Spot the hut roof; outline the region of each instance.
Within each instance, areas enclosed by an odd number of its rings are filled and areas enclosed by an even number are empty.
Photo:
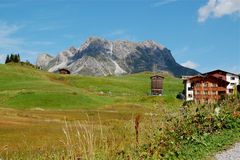
[[[72,73],[70,71],[64,68],[62,68],[58,70],[59,72],[62,71],[66,71],[68,73]]]
[[[164,77],[159,75],[154,75],[150,77],[152,79],[154,77],[160,78],[159,77],[163,79],[164,79]]]

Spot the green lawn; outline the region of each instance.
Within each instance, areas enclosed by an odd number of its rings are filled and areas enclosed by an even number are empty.
[[[68,109],[97,108],[109,105],[128,104],[140,105],[150,107],[156,103],[156,102],[180,104],[181,102],[175,98],[177,93],[181,91],[183,87],[181,80],[165,74],[164,87],[164,96],[160,97],[155,97],[149,96],[150,92],[150,77],[153,73],[143,73],[120,76],[96,77],[73,75],[62,75],[49,73],[24,66],[11,64],[9,65],[0,65],[0,106],[4,107],[19,108],[33,108],[40,107],[38,108],[56,109],[54,108]]]

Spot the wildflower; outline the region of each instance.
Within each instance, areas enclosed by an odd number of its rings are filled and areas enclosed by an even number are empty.
[[[218,116],[220,112],[220,107],[216,107],[215,110],[215,115]]]

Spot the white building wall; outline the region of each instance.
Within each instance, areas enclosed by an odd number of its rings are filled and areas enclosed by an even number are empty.
[[[186,98],[186,101],[190,101],[194,99],[194,97],[193,90],[189,90],[190,87],[191,89],[191,85],[190,81],[187,80],[185,85],[186,95],[185,94]]]
[[[226,81],[230,82],[229,83],[227,87],[227,94],[229,94],[229,90],[234,89],[234,85],[235,86],[239,85],[239,76],[227,73],[226,76]],[[232,79],[233,78],[235,79]]]

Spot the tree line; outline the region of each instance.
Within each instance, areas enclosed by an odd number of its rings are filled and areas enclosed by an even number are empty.
[[[20,55],[18,54],[12,54],[9,56],[8,54],[5,61],[5,64],[13,62],[13,63],[17,63],[21,62],[20,57]]]
[[[30,66],[36,68],[38,68],[36,66],[32,64],[27,60],[25,62],[21,61],[20,55],[18,54],[9,54],[11,55],[7,55],[5,62],[5,64],[12,63],[18,63],[22,65],[25,65]]]

